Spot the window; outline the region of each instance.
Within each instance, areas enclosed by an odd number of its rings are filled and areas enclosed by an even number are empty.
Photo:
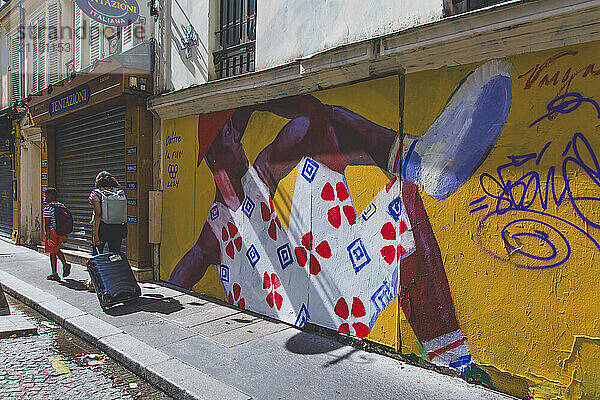
[[[220,49],[213,54],[214,58],[215,68],[218,78],[224,78],[254,71],[255,59],[255,39],[256,17],[256,0],[220,0],[220,29],[216,32]]]
[[[73,66],[75,71],[80,71],[82,68],[82,45],[84,32],[83,31],[83,17],[81,9],[78,7],[77,3],[74,3],[74,47],[73,45],[74,57]]]
[[[47,62],[48,84],[54,84],[60,81],[60,64],[61,52],[59,47],[60,25],[59,3],[58,0],[52,0],[47,3],[47,11],[48,17],[47,21],[48,31]]]
[[[461,13],[475,10],[501,3],[508,1],[506,0],[445,0],[446,7],[448,15],[453,15]]]
[[[32,74],[31,89],[32,93],[36,93],[46,88],[46,16],[44,12],[31,22],[32,42],[32,54],[31,58],[32,62]]]
[[[90,52],[89,50],[90,65],[94,65],[94,62],[102,58],[102,30],[102,25],[98,22],[96,20],[90,19]]]
[[[21,40],[18,32],[8,36],[8,46],[10,53],[10,101],[13,103],[19,100],[23,97],[23,84],[21,68]]]
[[[122,28],[121,40],[122,38],[121,46],[121,52],[125,52],[129,50],[134,47],[133,25],[133,24],[123,27]]]

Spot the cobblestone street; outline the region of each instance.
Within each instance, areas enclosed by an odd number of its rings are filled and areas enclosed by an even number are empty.
[[[93,347],[58,326],[23,304],[8,296],[11,313],[23,315],[38,327],[39,334],[27,337],[0,339],[0,399],[171,399],[167,395],[128,371]]]

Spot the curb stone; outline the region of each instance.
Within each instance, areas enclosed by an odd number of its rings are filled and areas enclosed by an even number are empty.
[[[100,319],[77,308],[5,272],[0,270],[0,284],[6,293],[22,302],[72,333],[84,339],[130,370],[176,399],[195,400],[222,400],[227,399],[238,400],[251,400],[252,397],[227,384],[216,379],[179,360],[173,358]]]

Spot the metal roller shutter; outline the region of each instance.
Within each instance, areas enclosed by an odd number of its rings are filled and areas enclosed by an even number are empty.
[[[3,146],[3,143],[0,147],[0,235],[8,236],[12,236],[13,220],[13,188],[12,163],[8,146]]]
[[[115,176],[121,185],[125,188],[125,107],[120,107],[88,116],[57,126],[55,131],[56,177],[56,186],[59,201],[63,202],[71,211],[74,221],[74,230],[67,240],[66,247],[89,251],[91,247],[90,241],[91,229],[90,220],[92,208],[88,202],[88,196],[93,188],[95,176],[102,170],[106,170]]]

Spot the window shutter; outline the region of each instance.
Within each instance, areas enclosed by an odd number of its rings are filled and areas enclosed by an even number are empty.
[[[38,90],[44,90],[46,87],[46,55],[47,51],[46,46],[46,17],[45,13],[40,15],[37,21],[38,27],[37,42],[38,40]]]
[[[59,48],[60,24],[59,4],[58,0],[50,0],[47,4],[47,13],[48,17],[47,21],[48,33],[48,46],[47,57],[48,83],[51,84],[57,83],[60,79],[60,60],[61,52]]]
[[[32,38],[32,72],[31,76],[32,90],[33,93],[37,93],[39,89],[38,86],[38,75],[39,71],[38,66],[38,57],[39,53],[38,44],[38,21],[35,19],[31,26]]]
[[[101,58],[101,33],[100,35],[101,28],[101,24],[95,20],[91,20],[90,23],[90,65],[93,65],[95,61]]]
[[[21,90],[22,83],[21,80],[21,73],[20,40],[19,35],[20,34],[16,33],[10,36],[10,61],[11,69],[10,73],[11,95],[11,101],[14,102],[20,99],[22,91]]]
[[[133,42],[133,24],[132,24],[122,28],[122,52],[124,52],[132,48],[134,43]]]
[[[82,61],[81,57],[82,49],[83,23],[82,13],[81,10],[75,2],[74,7],[75,12],[74,23],[75,28],[74,39],[74,67],[75,71],[80,71],[82,67]]]

